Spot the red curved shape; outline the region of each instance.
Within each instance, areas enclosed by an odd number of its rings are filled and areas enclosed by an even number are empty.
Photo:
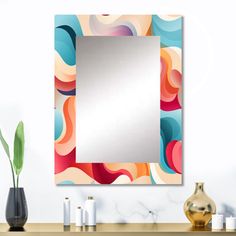
[[[181,105],[179,103],[178,96],[176,95],[173,101],[169,102],[164,102],[166,101],[161,100],[161,104],[160,107],[161,105],[161,110],[166,111],[170,111],[174,110],[181,109]]]
[[[103,163],[94,163],[93,166],[93,176],[96,181],[102,184],[110,184],[116,180],[119,176],[123,174],[121,171],[115,172],[117,173],[112,173],[112,174],[108,172],[105,168]]]
[[[70,91],[74,89],[75,89],[76,85],[76,81],[75,80],[70,82],[64,82],[60,80],[55,76],[54,77],[55,81],[55,85],[56,89],[63,91]]]
[[[55,174],[57,174],[64,171],[66,169],[72,166],[75,162],[75,147],[70,153],[64,156],[59,154],[55,151]]]

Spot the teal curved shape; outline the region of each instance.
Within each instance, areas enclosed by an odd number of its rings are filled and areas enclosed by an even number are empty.
[[[175,128],[176,127],[177,127],[176,129],[175,136],[176,140],[182,140],[182,110],[180,109],[176,110],[170,111],[165,111],[161,110],[161,118],[170,118],[174,119],[174,120],[176,124]]]
[[[168,111],[161,110],[161,118],[170,117],[174,119],[180,124],[181,124],[182,120],[182,110],[180,109],[176,109],[178,110]]]
[[[59,185],[74,185],[75,183],[74,182],[69,180],[66,180],[61,182],[60,181]]]
[[[73,29],[77,36],[83,36],[83,35],[82,29],[80,23],[76,15],[55,15],[55,27],[61,26],[64,25],[70,26]]]
[[[181,138],[181,133],[180,124],[172,117],[164,117],[166,118],[161,118],[161,131],[163,131],[162,137],[166,138],[165,139],[165,145],[173,140],[180,140]]]
[[[170,173],[175,173],[169,166],[166,159],[166,155],[165,151],[168,144],[169,143],[174,140],[181,140],[182,132],[181,127],[181,123],[178,122],[179,116],[177,120],[173,117],[179,115],[178,113],[173,113],[171,118],[170,115],[169,116],[163,117],[161,119],[161,132],[160,151],[160,166],[165,172]]]
[[[73,42],[69,34],[64,30],[60,28],[56,28],[55,31],[55,49],[60,55],[66,64],[71,65],[75,65],[76,61],[75,49],[73,43]]]
[[[63,118],[60,112],[59,111],[55,109],[55,114],[54,118],[55,116],[54,129],[54,140],[57,140],[60,136],[63,130]]]
[[[157,183],[154,179],[150,170],[150,176],[151,184],[157,184]]]
[[[182,48],[182,17],[177,18],[179,19],[167,21],[162,19],[158,16],[157,15],[153,15],[152,18],[152,27],[153,35],[158,36],[160,36],[161,46],[162,47],[177,47]]]
[[[165,20],[161,18],[157,15],[153,15],[152,18],[153,22],[155,22],[159,25],[157,26],[167,32],[171,32],[175,31],[183,29],[182,28],[182,17],[180,17],[174,20]]]

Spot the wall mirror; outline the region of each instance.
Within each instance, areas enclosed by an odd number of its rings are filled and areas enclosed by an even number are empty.
[[[96,184],[124,184],[145,185],[182,184],[182,105],[181,101],[182,87],[182,16],[144,16],[81,15],[56,15],[55,20],[55,178],[56,184],[63,185]]]

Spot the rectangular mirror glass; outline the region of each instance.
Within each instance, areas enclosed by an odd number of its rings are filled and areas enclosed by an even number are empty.
[[[120,37],[85,36],[76,38],[76,114],[76,148],[77,146],[76,159],[78,163],[85,163],[138,162],[159,162],[160,150],[159,151],[160,137],[160,39],[158,36],[142,37]]]

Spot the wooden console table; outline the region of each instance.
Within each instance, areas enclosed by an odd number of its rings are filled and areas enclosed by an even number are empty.
[[[94,234],[100,236],[104,235],[109,236],[116,236],[120,235],[124,236],[128,235],[132,236],[136,235],[141,236],[149,235],[168,236],[186,236],[190,235],[199,236],[219,235],[218,236],[234,235],[236,236],[236,232],[227,232],[224,230],[220,231],[212,232],[210,228],[202,230],[198,229],[193,229],[190,224],[174,224],[170,223],[144,224],[99,224],[95,227],[77,227],[73,224],[69,227],[63,227],[63,225],[58,223],[47,223],[43,224],[29,223],[24,228],[24,232],[15,232],[9,231],[9,228],[7,224],[0,224],[0,236],[18,235],[25,236],[54,236],[59,235],[72,236],[76,235],[81,234],[85,236],[88,235],[90,236]]]

